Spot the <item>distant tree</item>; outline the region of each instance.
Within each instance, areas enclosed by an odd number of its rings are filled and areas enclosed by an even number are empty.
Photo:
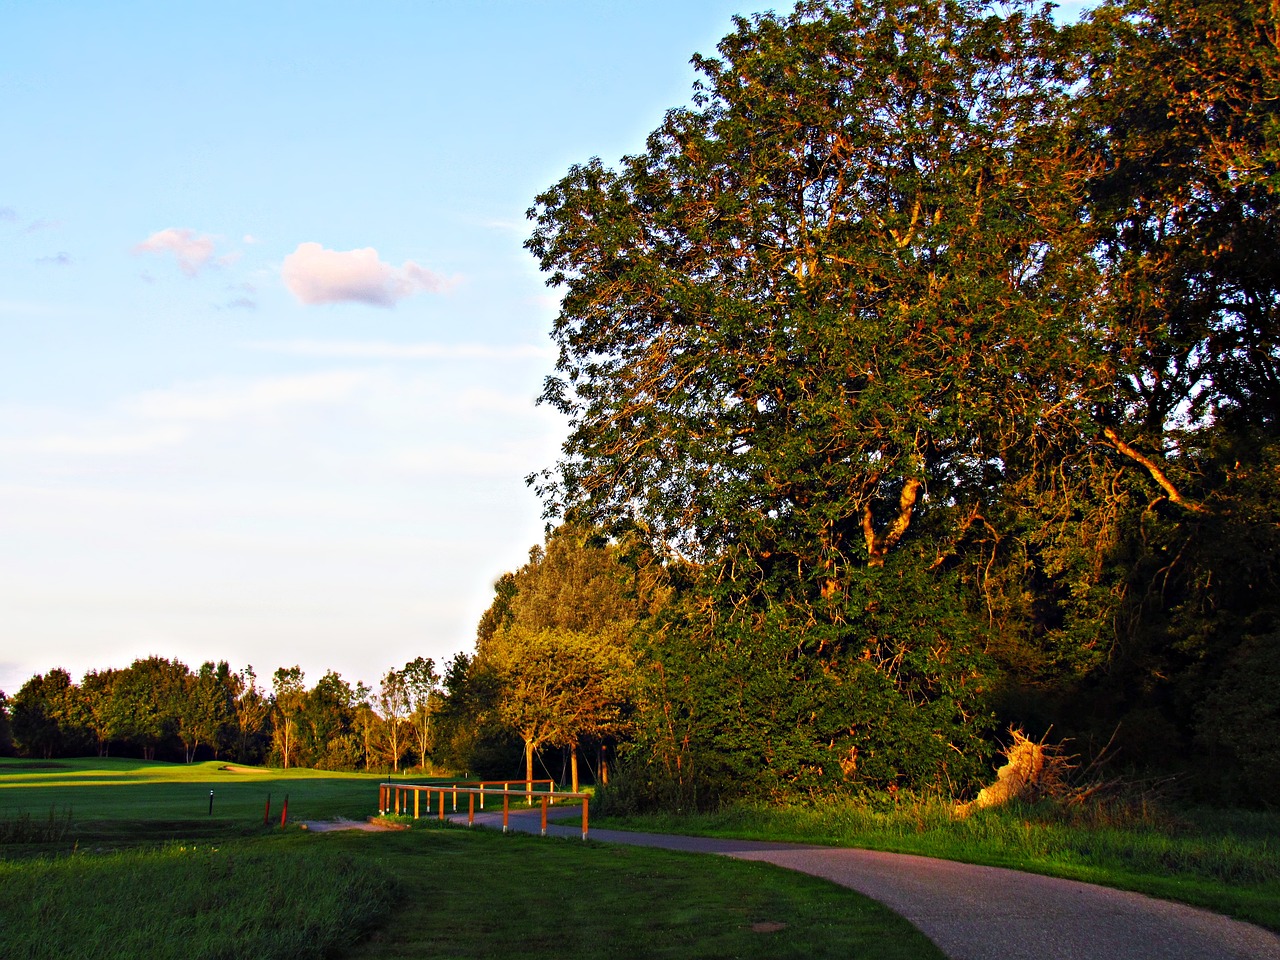
[[[9,702],[3,690],[0,690],[0,756],[10,756],[13,752],[12,734],[9,717]]]
[[[354,712],[353,723],[358,734],[361,747],[361,757],[364,769],[369,770],[374,755],[376,735],[379,719],[371,703],[372,688],[363,682],[358,682],[353,692]]]
[[[500,688],[495,674],[477,659],[459,651],[445,666],[435,725],[436,729],[434,755],[441,763],[455,770],[472,772],[482,776],[507,776],[510,772],[510,760],[520,746],[497,716],[497,705]]]
[[[251,762],[261,758],[261,742],[266,739],[271,710],[271,704],[262,688],[257,685],[255,672],[250,664],[242,671],[232,674],[228,679],[235,715],[235,755],[240,762]]]
[[[299,735],[298,722],[304,703],[306,693],[302,668],[295,666],[288,668],[278,668],[273,675],[272,713],[274,718],[273,729],[273,750],[285,769],[299,765]]]
[[[12,732],[18,750],[24,756],[50,758],[60,753],[66,740],[72,708],[71,701],[75,691],[69,674],[61,668],[55,668],[46,674],[33,676],[21,687],[10,703]]]
[[[430,658],[418,657],[404,666],[403,675],[409,699],[409,711],[420,765],[425,768],[429,749],[432,741],[432,721],[437,698],[440,676],[436,673],[434,661]]]
[[[120,735],[140,748],[144,759],[154,760],[159,749],[176,740],[189,671],[185,664],[157,656],[137,659],[116,678],[112,701],[121,721]]]
[[[398,772],[400,761],[408,744],[406,721],[411,708],[411,698],[404,672],[392,669],[384,675],[377,693],[377,706],[381,716],[380,728],[382,753],[393,769]]]
[[[302,713],[302,727],[312,765],[324,769],[350,769],[359,765],[361,759],[360,738],[355,728],[357,693],[337,672],[329,670],[305,697]]]
[[[214,662],[204,662],[196,674],[187,676],[178,714],[178,735],[184,746],[186,763],[191,763],[199,746],[203,744],[211,748],[216,756],[220,744],[234,719],[235,711],[229,682],[231,671],[226,661]]]
[[[109,756],[111,742],[123,736],[126,721],[116,697],[116,686],[120,671],[114,669],[90,670],[82,678],[77,699],[77,720],[93,736],[99,756]]]

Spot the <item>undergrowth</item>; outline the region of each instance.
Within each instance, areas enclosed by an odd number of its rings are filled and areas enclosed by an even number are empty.
[[[68,807],[60,815],[52,805],[47,816],[43,818],[34,818],[30,813],[22,812],[0,817],[0,844],[21,844],[56,843],[65,840],[71,830],[72,822],[72,810]]]

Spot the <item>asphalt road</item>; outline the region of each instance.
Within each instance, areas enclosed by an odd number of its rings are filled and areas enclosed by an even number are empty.
[[[714,854],[771,863],[831,880],[883,903],[916,925],[952,960],[1280,960],[1280,936],[1259,927],[1195,908],[1124,891],[1015,871],[916,856],[850,849],[591,829],[591,840]],[[538,811],[510,813],[510,828],[535,833],[541,828]],[[581,837],[581,826],[552,824],[547,831],[554,836]],[[501,829],[501,812],[476,815],[477,825]]]

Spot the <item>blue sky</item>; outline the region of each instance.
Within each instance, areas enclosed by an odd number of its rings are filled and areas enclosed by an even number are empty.
[[[123,666],[146,654],[254,665],[260,676],[299,663],[312,683],[328,668],[369,683],[413,658],[469,650],[496,576],[518,565],[541,536],[540,506],[522,477],[552,462],[564,429],[558,417],[532,402],[554,361],[547,338],[556,304],[522,245],[531,200],[576,162],[637,152],[666,109],[689,100],[693,52],[711,53],[735,14],[769,7],[730,2],[140,3],[0,2],[0,499],[0,688],[12,694],[34,672]]]

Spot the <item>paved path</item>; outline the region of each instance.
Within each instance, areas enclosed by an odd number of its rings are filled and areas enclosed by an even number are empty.
[[[591,840],[723,855],[746,860],[760,860],[824,878],[864,894],[892,908],[924,932],[953,960],[1280,960],[1280,936],[1258,927],[1199,909],[1118,890],[1011,870],[908,855],[850,849],[591,829]],[[511,828],[536,833],[540,827],[538,811],[510,813]],[[580,838],[581,827],[568,820],[566,825],[551,825],[549,834]],[[477,814],[476,824],[501,829],[501,812]],[[452,818],[466,822],[465,813]]]

